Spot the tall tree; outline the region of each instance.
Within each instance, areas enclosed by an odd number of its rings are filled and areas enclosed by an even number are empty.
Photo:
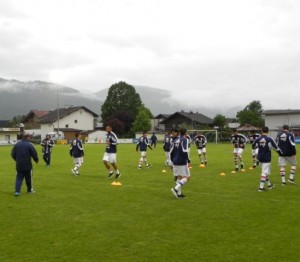
[[[242,110],[237,113],[237,118],[238,118],[241,125],[250,124],[255,126],[262,127],[264,124],[264,120],[262,117],[263,108],[260,102],[261,101],[253,101]]]
[[[215,116],[213,120],[213,124],[216,126],[218,126],[220,130],[223,130],[226,123],[226,117],[220,114],[219,114]]]
[[[105,101],[101,107],[101,117],[103,122],[110,118],[114,115],[118,114],[120,111],[125,112],[131,113],[135,120],[139,108],[142,104],[140,96],[136,91],[134,87],[122,81],[112,85],[109,89],[108,94]]]
[[[151,119],[152,115],[149,109],[143,106],[141,106],[138,114],[133,124],[132,131],[132,132],[143,131],[147,131],[151,129]]]

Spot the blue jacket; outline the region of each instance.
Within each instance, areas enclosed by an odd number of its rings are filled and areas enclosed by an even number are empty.
[[[271,161],[271,149],[272,149],[276,150],[280,155],[281,153],[281,152],[279,148],[276,144],[274,140],[270,137],[266,135],[261,135],[260,137],[256,139],[252,145],[252,149],[258,148],[258,153],[257,157],[260,163],[270,163]]]
[[[70,156],[74,157],[75,158],[83,157],[84,156],[84,152],[81,140],[77,138],[73,140],[70,148]]]
[[[188,150],[188,139],[185,137],[181,136],[175,138],[170,151],[170,158],[174,165],[186,165],[189,163]]]
[[[16,161],[16,170],[21,171],[28,171],[32,169],[32,166],[31,157],[37,164],[39,160],[37,152],[33,145],[29,140],[24,139],[20,141],[12,148],[11,154],[12,158]]]

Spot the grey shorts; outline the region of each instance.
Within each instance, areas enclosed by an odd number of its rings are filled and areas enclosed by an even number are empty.
[[[188,167],[188,165],[173,165],[173,172],[174,176],[176,176],[189,177],[190,175],[190,171]]]
[[[293,166],[296,166],[297,164],[296,157],[294,156],[280,156],[278,160],[278,165],[281,166],[286,166],[287,162],[288,163]]]

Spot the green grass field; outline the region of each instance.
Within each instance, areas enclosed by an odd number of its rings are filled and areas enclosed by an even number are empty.
[[[153,166],[149,169],[138,170],[137,165],[140,154],[135,152],[135,145],[118,145],[118,165],[122,175],[120,179],[122,186],[112,186],[102,162],[104,145],[85,145],[85,162],[78,177],[73,176],[70,170],[73,166],[68,146],[60,145],[55,147],[52,156],[52,167],[46,168],[41,157],[41,147],[36,145],[40,158],[39,164],[34,166],[34,182],[35,194],[27,194],[24,182],[21,197],[14,197],[15,164],[10,155],[11,146],[0,146],[0,233],[0,261],[157,261],[300,261],[300,185],[291,185],[281,186],[277,163],[277,154],[273,153],[273,159],[271,180],[275,188],[267,192],[258,192],[260,169],[248,170],[251,163],[249,144],[244,153],[245,173],[230,174],[233,169],[232,148],[230,144],[208,144],[208,166],[200,169],[196,149],[192,146],[191,157],[193,166],[191,170],[192,178],[182,191],[189,197],[185,199],[175,199],[170,190],[174,183],[171,171],[164,166],[164,154],[160,143],[157,148],[148,152],[148,161]],[[297,171],[296,182],[300,182]],[[221,171],[227,175],[221,176]]]

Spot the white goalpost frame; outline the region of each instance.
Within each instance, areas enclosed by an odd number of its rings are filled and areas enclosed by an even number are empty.
[[[187,130],[188,134],[190,134],[194,132],[199,132],[203,134],[204,133],[211,132],[215,132],[215,142],[217,145],[218,141],[218,131],[217,129],[203,130],[196,129],[192,130]],[[206,136],[205,133],[204,135]]]

